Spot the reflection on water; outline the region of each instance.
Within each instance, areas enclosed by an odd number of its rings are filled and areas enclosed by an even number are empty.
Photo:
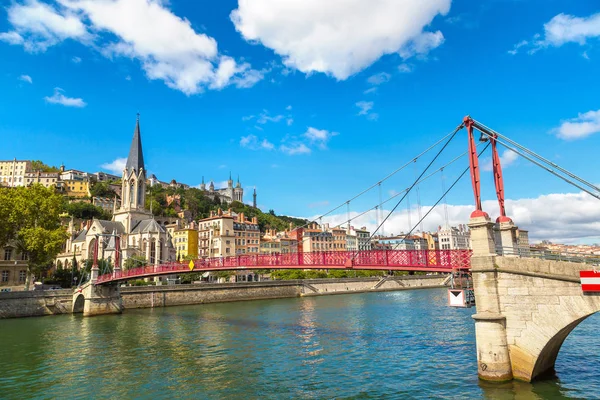
[[[216,304],[143,310],[127,310],[124,315],[86,318],[77,315],[0,321],[0,398],[249,398],[315,398],[473,398],[506,399],[600,398],[600,355],[596,353],[600,339],[595,335],[600,319],[594,316],[577,328],[566,341],[557,361],[557,378],[533,384],[519,382],[488,384],[477,381],[473,322],[470,317],[474,310],[447,308],[445,291],[436,289]]]

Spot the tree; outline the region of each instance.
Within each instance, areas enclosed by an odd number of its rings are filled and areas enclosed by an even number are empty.
[[[10,240],[15,240],[19,251],[28,254],[29,258],[25,288],[29,289],[31,273],[41,277],[52,264],[53,260],[60,251],[68,233],[60,225],[60,215],[64,208],[64,202],[62,197],[50,188],[46,188],[38,184],[30,187],[0,188],[0,234],[2,235],[0,245],[4,245]]]
[[[33,171],[40,171],[45,173],[52,172],[58,172],[61,170],[60,169],[54,166],[49,166],[39,160],[35,160],[31,162],[31,167]]]
[[[127,270],[147,265],[149,263],[148,262],[144,256],[138,255],[134,255],[128,258],[127,258],[123,264],[123,270]]]
[[[91,219],[95,218],[99,219],[108,220],[111,218],[110,214],[100,207],[94,205],[89,203],[79,201],[77,202],[72,202],[66,205],[66,210],[69,215],[81,219]]]
[[[105,182],[93,182],[90,188],[90,193],[92,197],[97,197],[112,198],[116,197],[115,191]]]

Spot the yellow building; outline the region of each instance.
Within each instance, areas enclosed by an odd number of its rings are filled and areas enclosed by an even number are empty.
[[[31,171],[31,162],[24,160],[15,160],[4,161],[0,161],[0,186],[13,187],[22,186],[26,186],[25,175],[26,173]]]
[[[66,194],[68,197],[81,198],[88,197],[90,196],[89,187],[89,181],[85,180],[63,180],[62,184]]]
[[[179,229],[176,229],[173,236],[174,244],[177,254],[177,259],[180,260],[184,259],[187,256],[198,257],[198,230],[191,228],[183,228]]]

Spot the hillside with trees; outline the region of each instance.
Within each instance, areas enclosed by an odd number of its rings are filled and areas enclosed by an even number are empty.
[[[212,199],[199,189],[195,188],[184,189],[182,188],[164,188],[160,186],[150,187],[146,198],[146,208],[152,211],[155,216],[174,217],[178,216],[178,210],[188,210],[192,219],[196,221],[209,217],[211,211],[216,211],[220,208],[225,210],[231,208],[234,212],[239,213],[243,212],[247,218],[257,217],[261,231],[268,229],[274,229],[281,231],[288,229],[291,223],[294,227],[304,225],[308,220],[285,216],[278,216],[272,209],[267,213],[262,212],[260,209],[235,201],[229,205],[221,203],[218,198]],[[168,197],[177,196],[177,199],[169,203]]]

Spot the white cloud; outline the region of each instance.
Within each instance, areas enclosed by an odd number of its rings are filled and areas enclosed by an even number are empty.
[[[285,118],[284,115],[280,115],[270,116],[267,110],[264,110],[257,118],[257,123],[261,124],[265,124],[269,122],[278,122]]]
[[[21,45],[25,42],[24,41],[23,37],[15,31],[10,31],[12,32],[4,32],[0,33],[0,41],[3,41],[8,43],[12,45]]]
[[[291,118],[287,118],[286,121],[287,126],[291,126],[292,125],[294,121],[293,118],[289,117]]]
[[[103,169],[110,172],[115,175],[121,175],[126,166],[127,158],[118,158],[113,161],[109,163],[105,163],[100,166]]]
[[[67,39],[74,39],[82,41],[89,41],[92,37],[87,28],[76,14],[69,10],[59,13],[56,8],[36,0],[30,0],[25,4],[13,3],[8,9],[8,20],[15,30],[0,34],[0,40],[4,40],[11,44],[18,45],[23,45],[27,52],[32,52],[44,51],[49,47]]]
[[[240,142],[240,146],[247,148],[251,150],[260,150],[258,149],[272,150],[274,149],[274,145],[266,139],[259,140],[259,138],[255,135],[250,134],[246,136],[241,137]]]
[[[72,57],[71,61],[76,64],[82,63],[80,62],[83,60],[79,57],[76,56]]]
[[[380,73],[370,76],[367,80],[368,83],[375,86],[380,85],[387,82],[391,79],[391,75],[388,73],[384,72],[380,72]]]
[[[408,42],[406,46],[400,49],[399,53],[404,59],[408,59],[414,55],[424,56],[425,55],[435,48],[440,46],[445,40],[442,33],[439,31],[434,32],[426,32],[416,37],[412,40]]]
[[[32,84],[32,78],[28,75],[21,75],[18,79],[22,81],[27,82],[31,84]]]
[[[374,104],[374,102],[360,101],[354,104],[359,108],[359,111],[357,115],[365,115],[367,119],[372,120],[372,121],[377,120],[379,116],[377,113],[371,112],[373,108]]]
[[[281,151],[289,155],[311,154],[311,149],[303,143],[296,143],[294,144],[288,145],[282,144],[279,148]]]
[[[360,109],[358,115],[367,115],[372,108],[373,108],[374,102],[360,101],[354,104]]]
[[[505,149],[500,156],[500,163],[502,169],[506,168],[512,165],[519,158],[518,154],[509,149]],[[491,158],[487,158],[484,160],[482,160],[483,167],[481,168],[485,171],[492,171],[493,167]]]
[[[514,45],[513,49],[508,51],[508,53],[512,55],[516,55],[517,54],[519,49],[523,47],[528,45],[530,43],[526,40],[524,40]]]
[[[600,210],[597,199],[584,193],[555,193],[537,197],[514,200],[507,199],[505,204],[508,216],[512,218],[516,225],[523,229],[528,230],[531,243],[545,239],[560,243],[595,242],[600,241]],[[408,227],[408,212],[405,207],[400,211],[396,211],[388,220],[385,225],[385,234],[406,232],[413,227]],[[474,205],[448,205],[448,216],[450,225],[467,224]],[[424,229],[428,231],[436,231],[438,226],[443,226],[445,222],[443,205],[439,204],[423,222]],[[356,227],[365,226],[372,231],[377,227],[377,212],[373,210],[352,221],[351,225]],[[483,201],[483,208],[494,220],[499,214],[497,201]],[[344,224],[347,219],[347,213],[343,213],[323,218],[323,222],[335,225]],[[411,212],[411,221],[413,225],[419,221],[417,207],[412,207]],[[422,216],[430,210],[430,206],[422,206]],[[359,212],[351,211],[350,218],[357,216]],[[390,210],[384,210],[382,215],[387,216]]]
[[[64,90],[58,87],[54,89],[54,93],[52,96],[48,96],[44,97],[45,101],[52,104],[59,104],[70,107],[76,107],[81,108],[87,105],[81,98],[71,98],[64,95]]]
[[[398,71],[402,73],[409,73],[413,71],[413,67],[409,64],[403,63],[398,66]]]
[[[216,40],[208,35],[196,32],[189,21],[176,15],[169,10],[167,1],[155,0],[119,0],[103,1],[81,0],[57,0],[60,5],[56,8],[34,0],[28,0],[25,4],[13,3],[8,9],[9,20],[14,30],[0,34],[0,39],[13,44],[22,44],[27,51],[45,51],[48,47],[70,38],[97,49],[106,57],[122,56],[138,60],[149,79],[164,81],[167,86],[189,95],[199,93],[207,89],[219,90],[230,85],[246,89],[262,79],[265,71],[253,70],[248,63],[238,63],[233,58],[219,54]]]
[[[579,113],[577,118],[575,118],[562,122],[561,125],[553,130],[557,137],[567,140],[572,140],[584,138],[600,131],[600,110],[595,111],[589,111],[585,113]]]
[[[334,136],[338,135],[338,132],[329,132],[331,131],[317,129],[313,127],[309,127],[304,135],[309,141],[311,143],[317,144],[318,147],[323,150],[327,148],[326,146],[328,141]]]
[[[270,150],[274,149],[274,145],[267,140],[268,139],[263,139],[260,144],[261,148],[265,149]]]
[[[290,105],[288,105],[285,109],[288,111],[292,110],[292,106]]]
[[[595,14],[588,17],[581,18],[561,13],[553,18],[547,23],[544,26],[545,37],[543,41],[549,45],[558,46],[568,42],[574,42],[583,45],[588,38],[600,37],[600,13]]]
[[[544,24],[544,34],[536,34],[531,41],[524,40],[516,44],[508,53],[513,55],[518,53],[519,49],[523,47],[529,48],[528,53],[532,54],[543,48],[550,47],[559,47],[567,43],[576,43],[583,46],[589,39],[600,38],[600,13],[593,14],[587,17],[577,17],[562,13],[555,16],[548,22]]]
[[[442,32],[428,32],[423,30],[438,14],[447,15],[452,0],[430,0],[426,2],[419,0],[329,0],[325,2],[321,0],[288,1],[274,0],[239,0],[237,9],[230,14],[236,28],[247,41],[261,44],[273,50],[283,58],[283,63],[288,67],[297,69],[305,73],[322,72],[343,80],[367,67],[386,54],[398,53],[405,58],[424,54],[443,43]]]
[[[377,87],[372,87],[368,89],[363,92],[365,94],[375,93],[377,91]]]

